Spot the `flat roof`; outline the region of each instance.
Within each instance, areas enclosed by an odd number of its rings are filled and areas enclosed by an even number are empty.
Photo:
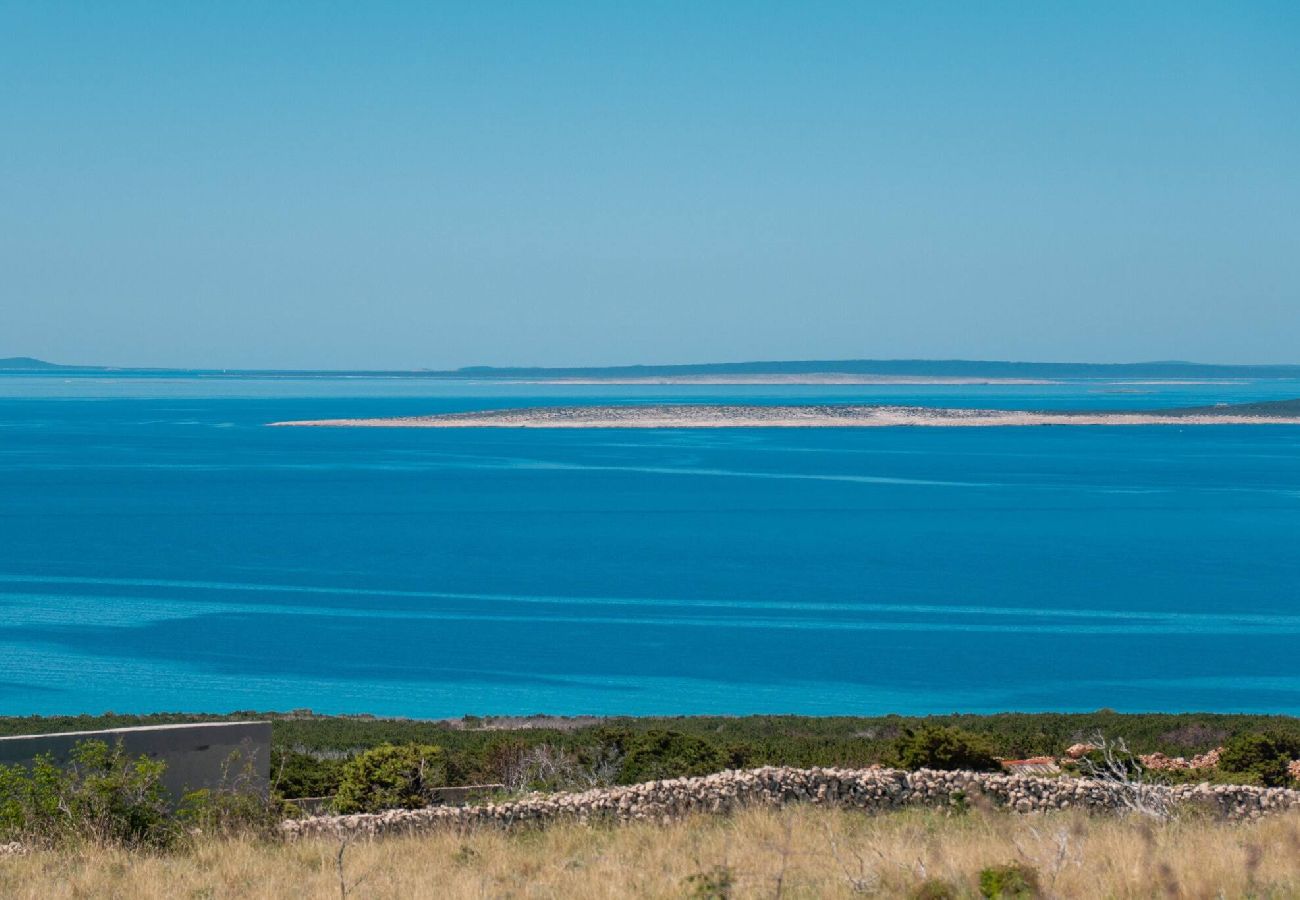
[[[187,728],[225,727],[270,724],[270,720],[246,720],[248,721],[178,723],[141,726],[131,726],[116,728],[78,731],[58,731],[16,735],[0,736],[0,741],[5,741],[58,736],[81,736],[158,731]]]

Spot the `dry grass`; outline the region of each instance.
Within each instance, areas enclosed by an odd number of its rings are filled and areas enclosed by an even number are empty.
[[[484,831],[462,834],[449,832],[354,843],[344,849],[342,871],[348,898],[471,898],[494,897],[582,898],[698,896],[723,873],[731,873],[733,897],[906,897],[926,878],[949,882],[958,896],[978,896],[978,872],[984,867],[1018,860],[1035,867],[1046,897],[1300,897],[1300,816],[1280,816],[1243,825],[1187,820],[1164,826],[1063,813],[1020,817],[978,811],[955,818],[921,810],[880,816],[807,807],[746,812],[730,818],[696,818],[673,824],[591,828],[573,825],[509,834]],[[111,898],[340,897],[339,842],[311,841],[283,846],[244,839],[209,839],[183,854],[149,855],[102,849],[40,853],[0,859],[0,896],[22,898],[88,897]]]

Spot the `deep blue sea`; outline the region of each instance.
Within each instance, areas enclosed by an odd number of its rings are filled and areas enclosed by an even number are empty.
[[[691,430],[271,429],[265,423],[281,419],[397,415],[541,404],[624,401],[881,402],[1026,408],[1146,408],[1300,396],[1300,381],[961,387],[606,387],[443,382],[424,378],[215,378],[173,373],[165,377],[0,376],[0,714],[300,709],[429,717],[466,714],[753,713],[861,714],[1020,710],[1233,710],[1300,714],[1300,426]]]

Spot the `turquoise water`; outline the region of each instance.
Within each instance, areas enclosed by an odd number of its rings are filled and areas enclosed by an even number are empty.
[[[267,429],[279,419],[395,415],[535,404],[624,401],[885,402],[1026,408],[1145,408],[1300,396],[1300,382],[952,387],[606,387],[451,383],[417,378],[200,378],[174,372],[166,377],[0,376],[0,714],[309,708],[413,716],[505,713],[859,713],[1024,710],[1240,710],[1300,713],[1300,426],[654,431]]]

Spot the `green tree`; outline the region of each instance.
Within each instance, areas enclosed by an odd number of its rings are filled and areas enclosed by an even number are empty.
[[[377,812],[385,809],[422,807],[431,804],[434,790],[446,784],[446,767],[441,748],[433,745],[414,744],[398,745],[386,744],[364,752],[348,761],[343,768],[334,806],[341,813]]]
[[[729,759],[728,754],[704,739],[675,731],[662,731],[656,730],[633,736],[628,740],[617,779],[619,784],[632,784],[663,779],[703,775],[725,770]]]
[[[917,729],[907,729],[896,741],[893,754],[897,765],[910,770],[923,769],[989,771],[1000,770],[1000,763],[993,755],[992,747],[984,737],[950,726],[925,725]]]
[[[1262,733],[1249,733],[1238,735],[1227,742],[1220,757],[1219,764],[1221,769],[1228,772],[1247,774],[1255,777],[1265,786],[1285,786],[1291,782],[1287,767],[1291,761],[1300,757],[1300,738],[1276,732]]]
[[[345,761],[289,750],[273,750],[271,760],[271,775],[275,791],[285,799],[332,796],[337,792]]]

